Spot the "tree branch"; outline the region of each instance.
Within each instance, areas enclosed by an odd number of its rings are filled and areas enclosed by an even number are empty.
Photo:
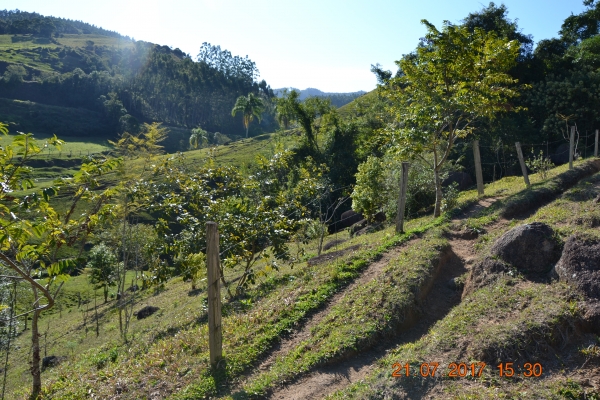
[[[48,300],[48,304],[40,307],[36,307],[33,311],[40,311],[51,308],[54,304],[54,300],[50,292],[22,270],[9,258],[4,254],[0,252],[0,260],[4,261],[10,268],[14,270],[33,286],[35,288],[39,289]]]

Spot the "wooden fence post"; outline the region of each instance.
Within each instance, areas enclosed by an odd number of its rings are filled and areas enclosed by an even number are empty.
[[[480,196],[484,195],[484,186],[482,172],[480,153],[479,144],[479,140],[473,140],[473,147],[475,166],[478,195]]]
[[[599,135],[599,131],[600,130],[596,129],[595,134],[595,142],[594,153],[594,157],[598,157],[598,151]]]
[[[220,271],[220,264],[219,236],[217,223],[213,222],[207,222],[207,252],[206,257],[207,261],[208,297],[208,315],[209,337],[209,346],[210,362],[213,367],[217,367],[218,363],[222,357],[222,341],[221,310]]]
[[[575,129],[575,125],[571,127],[570,137],[570,141],[569,160],[569,168],[570,170],[573,169],[574,146]]]
[[[530,182],[528,177],[527,168],[524,159],[520,144],[520,142],[515,143],[519,160],[523,175],[525,183],[528,188],[530,187]]]
[[[398,203],[397,216],[396,233],[404,233],[403,227],[406,201],[406,195],[408,179],[409,162],[402,162],[402,171],[401,184],[400,197]]]

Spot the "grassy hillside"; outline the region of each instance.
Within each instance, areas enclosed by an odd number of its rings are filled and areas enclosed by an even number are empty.
[[[65,34],[53,39],[39,37],[34,35],[5,35],[0,35],[0,63],[20,63],[27,67],[41,71],[64,72],[65,62],[60,60],[58,54],[63,48],[89,50],[101,55],[103,47],[107,49],[116,50],[134,47],[132,40],[95,34]],[[87,65],[82,62],[78,67],[87,70]]]
[[[127,345],[119,340],[114,300],[94,306],[92,292],[86,288],[85,275],[70,279],[64,287],[64,307],[42,317],[41,326],[47,327],[46,354],[65,357],[61,364],[43,372],[46,398],[74,399],[92,395],[102,398],[114,396],[124,399],[159,398],[195,399],[209,397],[240,398],[321,398],[329,394],[334,398],[487,398],[498,396],[510,398],[568,398],[598,398],[600,391],[591,378],[598,376],[600,357],[598,338],[578,328],[581,315],[572,291],[557,281],[532,282],[520,275],[506,275],[492,284],[461,297],[460,290],[447,286],[451,277],[463,282],[475,260],[485,254],[496,238],[517,224],[540,221],[552,224],[562,241],[576,230],[597,236],[597,229],[578,222],[599,207],[592,201],[600,192],[600,172],[588,162],[578,162],[576,171],[570,173],[565,165],[551,171],[547,181],[532,175],[532,188],[527,190],[521,178],[509,177],[486,186],[486,196],[479,200],[475,191],[461,193],[458,209],[435,220],[429,217],[408,221],[406,234],[396,235],[392,227],[353,238],[342,232],[325,239],[337,243],[321,257],[315,259],[316,243],[306,244],[304,262],[259,276],[244,300],[225,304],[223,322],[225,363],[214,373],[208,366],[206,295],[204,286],[195,291],[179,277],[169,281],[163,290],[148,289],[129,294],[135,311],[148,304],[161,308],[159,312],[144,320],[132,319]],[[29,378],[25,363],[28,334],[18,336],[18,350],[10,354],[9,394],[16,399],[25,396]],[[545,367],[541,378],[499,378],[491,367],[496,357],[503,362],[539,362]],[[487,359],[489,366],[480,378],[450,378],[441,373],[450,362],[476,363]],[[408,363],[414,373],[423,362],[440,364],[440,373],[436,379],[413,374],[408,378],[391,378],[393,363]],[[227,269],[227,279],[234,279],[241,271]],[[75,302],[77,292],[81,292],[88,303]],[[247,145],[260,146],[260,140],[249,140]]]

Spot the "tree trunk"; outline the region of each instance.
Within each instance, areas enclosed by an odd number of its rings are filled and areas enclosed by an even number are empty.
[[[443,197],[442,191],[440,175],[440,171],[436,168],[434,168],[435,187],[436,191],[436,199],[434,211],[434,218],[439,216],[441,215],[441,211],[442,195]]]
[[[34,311],[33,314],[31,327],[32,333],[32,362],[30,371],[32,375],[33,380],[32,385],[32,392],[30,398],[32,400],[36,400],[41,392],[42,385],[41,383],[40,356],[40,352],[38,327],[39,311]],[[34,305],[37,309],[37,298],[38,300],[37,292],[35,292],[36,301]]]
[[[104,299],[104,303],[107,303],[108,293],[108,287],[109,286],[105,285],[103,291]]]
[[[248,138],[248,136],[249,124],[248,124],[245,126],[246,130],[246,138]]]

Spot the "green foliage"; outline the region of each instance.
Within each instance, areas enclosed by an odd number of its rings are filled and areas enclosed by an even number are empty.
[[[519,49],[519,42],[509,41],[493,33],[476,28],[472,32],[466,26],[456,26],[446,23],[441,31],[424,19],[428,32],[416,51],[396,63],[403,73],[380,86],[382,94],[389,100],[389,112],[394,116],[394,122],[388,125],[386,131],[390,145],[400,153],[410,158],[427,152],[433,155],[432,169],[435,177],[436,197],[435,216],[440,215],[442,196],[439,172],[446,161],[456,140],[466,137],[473,132],[475,122],[481,118],[494,118],[496,113],[512,109],[508,100],[519,95],[517,91],[510,88],[516,81],[506,73],[514,65]]]
[[[264,108],[263,102],[260,98],[256,96],[252,93],[249,93],[247,97],[243,96],[238,97],[234,106],[231,111],[231,115],[234,116],[239,113],[241,113],[243,118],[243,124],[245,128],[246,132],[246,139],[248,136],[248,132],[249,126],[255,116],[260,122],[262,112]]]
[[[306,142],[309,148],[313,150],[318,150],[318,135],[320,127],[320,123],[325,116],[329,115],[329,118],[335,118],[335,110],[331,105],[329,99],[317,97],[311,97],[302,102],[299,100],[299,93],[295,89],[288,93],[286,89],[281,98],[277,99],[276,109],[278,122],[286,129],[292,121],[297,122],[301,127],[305,135]]]
[[[199,145],[201,147],[209,143],[208,134],[208,132],[199,127],[193,129],[189,139],[189,145],[191,149],[197,149]]]
[[[4,73],[3,78],[6,82],[11,83],[19,83],[23,81],[25,76],[27,75],[27,71],[25,69],[22,65],[9,65]]]
[[[369,157],[366,161],[359,166],[356,176],[356,185],[352,193],[352,209],[363,214],[367,218],[371,220],[381,207],[386,198],[382,196],[383,182],[383,170],[382,163],[378,157]]]
[[[93,247],[89,253],[87,266],[90,270],[89,281],[94,285],[96,289],[103,289],[104,301],[107,302],[108,296],[108,291],[110,286],[115,286],[117,279],[117,259],[113,251],[103,243],[101,243]]]
[[[151,124],[144,123],[142,131],[136,135],[126,132],[122,134],[119,140],[115,142],[109,140],[108,142],[114,146],[117,154],[129,157],[137,156],[147,158],[162,152],[163,146],[159,144],[167,138],[169,132],[167,128],[161,126],[161,123],[155,122]]]
[[[206,257],[204,253],[192,253],[186,255],[183,261],[184,273],[184,279],[189,279],[191,282],[191,289],[196,290],[198,286],[200,280],[204,278],[207,272]]]
[[[525,161],[526,165],[535,173],[539,173],[542,179],[546,179],[548,175],[548,171],[553,167],[553,165],[549,158],[544,156],[542,149],[537,157],[532,149],[531,157]]]

